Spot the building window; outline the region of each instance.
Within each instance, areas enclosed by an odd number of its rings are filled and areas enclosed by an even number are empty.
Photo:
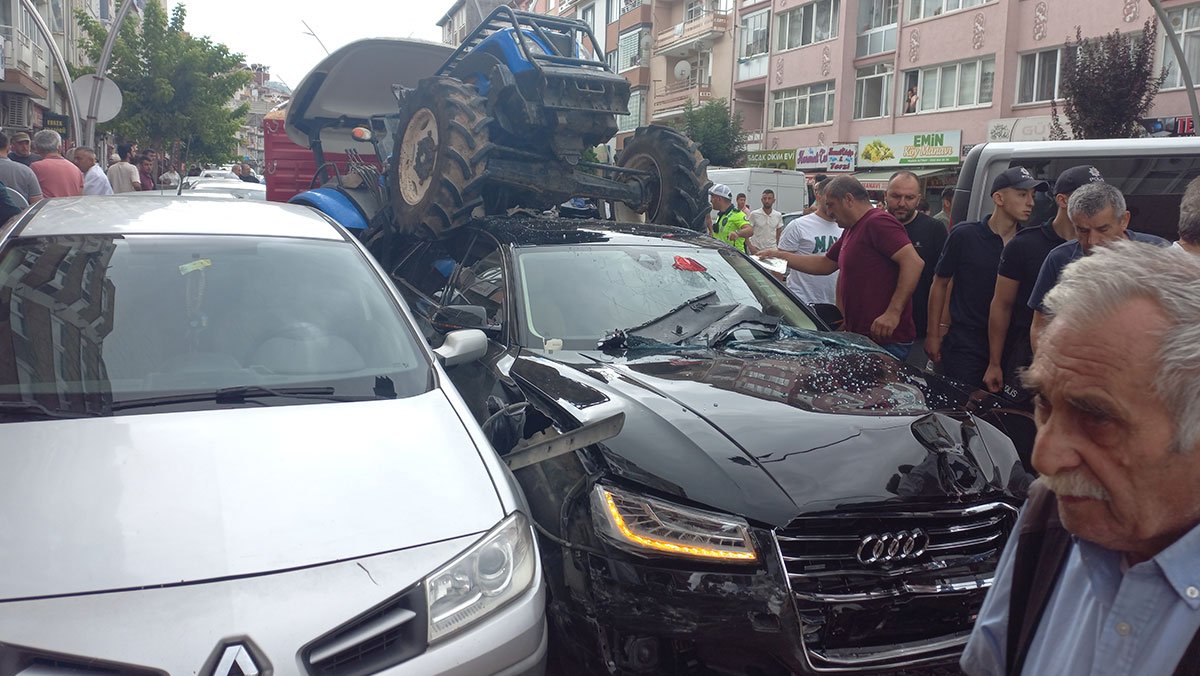
[[[904,80],[905,96],[901,103],[904,114],[974,107],[992,103],[993,94],[995,61],[993,56],[983,59],[906,71]]]
[[[618,56],[617,71],[620,72],[641,66],[644,62],[644,58],[642,42],[644,33],[643,29],[639,28],[621,34],[618,39]]]
[[[774,92],[771,125],[774,129],[797,126],[817,124],[832,121],[834,113],[834,81],[824,82],[781,90]]]
[[[619,0],[620,13],[624,14],[643,5],[643,0]],[[613,4],[617,4],[618,0],[610,0]]]
[[[595,5],[590,5],[580,10],[580,19],[590,28],[594,29],[595,9]]]
[[[893,67],[891,63],[884,63],[857,70],[853,119],[864,119],[886,117],[889,113],[890,93],[892,89],[893,75]]]
[[[614,51],[606,53],[606,62],[610,70],[614,72],[618,71],[617,70],[618,56],[618,51]]]
[[[617,116],[617,129],[618,133],[625,133],[634,131],[645,123],[644,99],[644,90],[639,89],[631,92],[628,106],[630,114]]]
[[[1175,31],[1183,49],[1194,85],[1200,80],[1200,5],[1168,10],[1168,20]],[[1165,48],[1163,64],[1167,71],[1167,78],[1162,88],[1176,88],[1185,86],[1183,80],[1175,53],[1169,43],[1164,42]]]
[[[913,20],[931,17],[984,4],[988,0],[909,0],[909,20]]]
[[[895,50],[897,39],[897,27],[899,0],[859,0],[859,14],[858,18],[859,28],[856,46],[856,57],[862,57]]]
[[[685,21],[689,21],[701,17],[705,12],[705,4],[703,0],[688,0],[685,7]]]
[[[1020,55],[1018,69],[1017,104],[1045,102],[1061,98],[1060,89],[1063,64],[1066,59],[1073,58],[1076,48],[1061,47],[1061,48]]]
[[[839,0],[818,0],[778,14],[776,50],[786,50],[838,37],[837,24],[839,9]]]
[[[744,59],[768,53],[769,47],[769,27],[770,11],[762,11],[743,18],[741,30],[742,47],[741,55]]]
[[[552,11],[555,9],[556,5],[556,0],[547,0],[547,9],[548,11]]]

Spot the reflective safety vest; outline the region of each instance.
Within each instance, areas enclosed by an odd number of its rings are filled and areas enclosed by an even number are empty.
[[[720,214],[714,227],[714,237],[722,242],[729,243],[736,247],[739,251],[745,252],[745,238],[739,237],[731,242],[728,237],[730,233],[735,232],[748,225],[748,221],[744,213],[732,205],[725,211]]]

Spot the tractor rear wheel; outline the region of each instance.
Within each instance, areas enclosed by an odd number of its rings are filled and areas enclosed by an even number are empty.
[[[703,158],[696,143],[676,130],[658,124],[636,129],[634,136],[627,141],[617,161],[618,166],[650,172],[651,178],[646,184],[650,188],[649,205],[645,212],[647,222],[676,226],[700,232],[705,232],[705,214],[709,209],[707,190],[711,184],[707,176],[708,161]]]
[[[421,81],[416,89],[406,95],[393,149],[393,161],[389,177],[394,227],[402,234],[411,234],[423,238],[439,238],[470,221],[474,212],[483,206],[481,177],[485,171],[491,146],[489,135],[493,119],[487,114],[486,100],[471,86],[449,77],[431,77]]]

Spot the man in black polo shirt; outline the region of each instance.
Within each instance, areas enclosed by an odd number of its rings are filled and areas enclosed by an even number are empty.
[[[1034,192],[1048,190],[1047,183],[1034,179],[1025,167],[1013,167],[1000,174],[993,182],[991,194],[996,209],[986,220],[957,224],[951,231],[938,262],[929,299],[926,350],[932,360],[943,362],[944,374],[973,387],[983,387],[983,379],[988,363],[988,316],[1002,249],[1015,235],[1019,223],[1031,217]],[[952,280],[953,284],[949,307],[949,317],[943,317],[944,299]]]
[[[922,347],[926,332],[928,299],[936,265],[947,238],[946,228],[931,216],[919,212],[917,208],[921,198],[920,182],[916,175],[910,171],[902,170],[892,175],[885,193],[886,210],[903,224],[911,242],[925,264],[920,279],[912,297],[913,317],[917,332],[917,338],[909,355],[908,362],[921,368],[925,368],[929,359]]]
[[[1028,399],[1016,372],[1032,363],[1030,329],[1033,319],[1033,311],[1027,304],[1043,262],[1051,250],[1074,237],[1074,227],[1067,213],[1068,198],[1076,189],[1088,183],[1104,181],[1096,167],[1081,165],[1063,171],[1054,184],[1053,192],[1057,210],[1056,215],[1039,226],[1021,229],[1004,248],[1000,260],[988,321],[989,363],[983,380],[989,391],[998,393],[1003,386],[1006,397],[1022,402]]]

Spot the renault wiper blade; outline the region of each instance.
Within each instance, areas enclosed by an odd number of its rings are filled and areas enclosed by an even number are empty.
[[[97,417],[105,414],[93,411],[73,411],[53,410],[36,401],[20,400],[22,401],[0,401],[0,416],[8,416],[21,417],[28,420],[66,419]]]
[[[113,403],[112,407],[114,411],[136,408],[211,401],[220,404],[242,404],[254,399],[269,397],[283,397],[299,399],[311,399],[336,402],[345,402],[371,400],[379,398],[373,395],[349,396],[336,396],[334,387],[304,387],[274,388],[259,386],[236,386],[212,391],[124,400]]]

